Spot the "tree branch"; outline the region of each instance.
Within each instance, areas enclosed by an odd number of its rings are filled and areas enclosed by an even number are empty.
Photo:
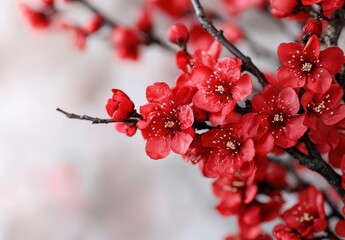
[[[224,37],[223,32],[222,30],[218,30],[213,24],[206,16],[203,8],[199,0],[191,0],[195,11],[195,13],[200,22],[204,29],[205,29],[219,42],[234,55],[242,60],[243,64],[243,70],[245,70],[251,73],[255,76],[256,76],[258,80],[262,86],[267,86],[268,82],[263,73],[254,65],[249,57],[244,55],[243,53]]]
[[[293,157],[302,165],[313,171],[314,171],[318,173],[335,189],[342,200],[344,201],[345,191],[341,186],[342,180],[341,176],[334,171],[322,158],[318,152],[316,156],[312,156],[316,153],[313,151],[314,154],[308,155],[306,155],[301,152],[295,147],[294,148],[286,149],[287,152]]]
[[[83,5],[93,13],[101,16],[104,22],[104,24],[111,28],[113,28],[117,26],[118,24],[117,22],[113,20],[106,16],[102,13],[94,6],[89,2],[86,0],[74,0],[76,1]],[[159,39],[151,33],[145,32],[139,32],[144,36],[145,40],[144,44],[148,45],[152,44],[156,44],[167,50],[175,52],[174,51],[169,45],[168,45]]]
[[[89,121],[91,121],[92,124],[105,124],[113,123],[117,122],[113,119],[103,119],[86,115],[80,115],[72,113],[67,112],[59,108],[55,109],[59,112],[60,112],[66,116],[67,118],[74,119]],[[140,119],[136,118],[129,118],[122,121],[120,122],[127,123],[135,123]]]

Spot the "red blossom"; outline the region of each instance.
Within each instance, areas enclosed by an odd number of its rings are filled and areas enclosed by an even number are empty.
[[[254,8],[263,7],[267,4],[266,0],[245,0],[247,1],[240,0],[223,0],[224,3],[226,7],[230,14],[236,15],[241,13],[251,8]]]
[[[340,236],[341,237],[345,237],[345,220],[339,220],[336,225],[335,228],[335,230],[336,234]]]
[[[319,37],[326,29],[327,23],[328,22],[317,19],[314,19],[314,20],[309,21],[305,24],[303,28],[306,35],[310,36],[315,35]]]
[[[106,109],[108,113],[111,118],[118,122],[120,122],[129,117],[132,112],[133,112],[134,108],[134,104],[126,94],[122,91],[118,89],[112,89],[113,95],[111,99],[108,99],[108,101],[106,105]]]
[[[298,0],[270,0],[271,6],[271,14],[277,18],[290,18],[299,20],[304,19],[308,17],[307,13],[300,11],[302,10],[301,8],[302,6]]]
[[[337,123],[341,120],[345,118],[345,104],[340,104],[343,95],[343,91],[341,87],[337,84],[332,84],[328,90],[323,94],[318,94],[310,92],[306,92],[301,99],[301,103],[306,113],[304,121],[304,125],[310,128],[316,128],[316,122],[319,118],[325,125],[333,125]]]
[[[146,96],[149,103],[140,107],[140,112],[144,119],[138,122],[137,126],[142,132],[143,137],[147,140],[146,147],[146,152],[149,157],[155,160],[165,158],[172,151],[179,154],[185,154],[187,151],[194,137],[194,130],[192,126],[194,119],[192,109],[187,105],[176,105],[173,101],[173,93],[166,83],[160,82],[162,83],[156,83],[148,87],[146,91]]]
[[[119,132],[124,134],[130,137],[131,137],[136,133],[137,129],[136,125],[134,124],[136,123],[128,123],[124,122],[126,123],[116,123],[115,125],[115,129]]]
[[[116,54],[121,58],[128,59],[136,60],[138,59],[140,40],[136,32],[130,28],[122,26],[118,26],[113,29],[112,39],[116,50]]]
[[[140,12],[138,17],[136,21],[136,28],[143,32],[150,33],[153,27],[152,15],[148,8],[142,8]]]
[[[333,76],[340,71],[343,65],[343,51],[337,47],[332,47],[325,49],[327,50],[320,51],[320,41],[314,34],[309,40],[305,47],[297,43],[283,43],[278,46],[278,55],[283,65],[277,70],[277,76],[281,86],[285,87],[300,88],[304,86],[311,91],[317,93],[325,93],[329,88],[333,80],[332,76]]]
[[[45,9],[40,10],[42,11],[32,9],[32,8],[25,4],[23,4],[20,6],[23,13],[28,22],[33,28],[38,29],[43,29],[47,28],[51,25],[52,21],[50,17],[45,13]]]
[[[146,1],[156,6],[165,13],[172,17],[177,18],[182,17],[186,12],[190,11],[192,6],[190,1],[188,0],[174,0],[174,5],[173,3],[172,5],[170,0],[148,0]]]
[[[97,14],[94,16],[93,16],[91,20],[87,23],[85,27],[85,31],[89,34],[93,33],[99,30],[101,27],[103,23],[103,17]]]
[[[288,232],[294,232],[302,237],[309,236],[315,232],[319,232],[324,230],[328,228],[328,224],[324,207],[324,198],[321,192],[319,192],[315,187],[311,186],[300,192],[299,197],[299,202],[294,206],[283,213],[282,217],[286,224],[288,228]],[[284,239],[283,237],[279,239]]]
[[[228,172],[232,173],[240,169],[244,163],[253,161],[255,154],[254,142],[251,138],[256,135],[257,125],[250,116],[243,116],[237,123],[229,123],[225,125],[222,125],[220,129],[213,129],[207,132],[202,135],[202,146],[210,148],[210,153],[206,167],[215,174],[219,174]]]
[[[176,54],[176,64],[182,72],[190,73],[194,67],[201,65],[207,66],[213,68],[217,62],[221,52],[222,48],[221,44],[217,41],[214,41],[210,46],[209,48],[205,49],[199,49],[201,48],[196,49],[192,55],[191,55],[184,50],[178,51]]]
[[[304,115],[298,115],[300,104],[297,94],[292,88],[286,88],[279,90],[270,85],[268,85],[263,91],[263,93],[254,95],[252,103],[253,112],[257,113],[259,121],[264,133],[257,143],[257,148],[264,148],[270,151],[275,144],[283,148],[288,148],[294,146],[299,138],[304,134],[307,129],[303,124]]]
[[[252,91],[252,85],[250,77],[248,74],[241,75],[241,69],[240,67],[242,63],[240,59],[234,58],[226,58],[218,62],[213,68],[205,66],[198,66],[193,69],[191,77],[192,80],[195,84],[198,90],[192,99],[195,106],[208,112],[210,112],[210,122],[214,125],[219,125],[231,114],[237,102],[246,99]]]

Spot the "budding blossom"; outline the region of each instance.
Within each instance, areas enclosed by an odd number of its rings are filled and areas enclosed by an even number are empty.
[[[116,53],[119,58],[127,59],[136,60],[138,59],[140,40],[136,32],[130,28],[122,26],[117,26],[113,29],[112,38],[112,39]]]
[[[184,24],[178,23],[173,25],[168,29],[167,34],[167,36],[170,42],[171,42],[180,46],[181,46],[185,45],[189,38],[189,32],[187,28]]]
[[[36,29],[43,29],[48,28],[51,24],[52,22],[49,16],[45,11],[45,9],[40,10],[42,11],[32,9],[32,8],[25,4],[21,4],[21,9],[25,17],[31,26]]]
[[[124,92],[118,89],[112,89],[113,95],[111,99],[109,99],[106,105],[106,109],[109,115],[112,119],[117,122],[120,122],[129,117],[132,112],[133,112],[134,108],[134,104]]]

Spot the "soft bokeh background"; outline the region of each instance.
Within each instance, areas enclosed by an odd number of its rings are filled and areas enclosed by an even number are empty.
[[[153,161],[146,157],[144,149],[145,143],[139,134],[131,138],[118,134],[112,125],[92,125],[88,122],[69,120],[54,110],[59,107],[69,111],[107,118],[104,106],[111,93],[111,88],[121,88],[139,105],[145,103],[145,87],[155,81],[166,81],[172,83],[177,74],[173,55],[155,46],[145,49],[139,62],[125,62],[117,60],[101,34],[92,38],[86,51],[81,53],[74,49],[68,36],[57,32],[39,33],[31,31],[22,18],[18,8],[19,1],[1,0],[0,15],[0,219],[0,239],[19,240],[37,240],[58,239],[77,240],[81,239],[94,240],[159,240],[222,239],[227,233],[236,231],[236,221],[223,218],[213,209],[217,202],[211,191],[211,180],[203,177],[196,167],[185,163],[175,154],[162,161]],[[252,12],[245,16],[242,22],[248,31],[253,32],[256,40],[275,49],[281,39],[269,37],[279,30],[270,20]],[[139,1],[93,1],[110,16],[121,16],[124,22],[131,23]],[[267,67],[270,63],[262,60],[259,65]],[[73,16],[84,15],[77,11]]]

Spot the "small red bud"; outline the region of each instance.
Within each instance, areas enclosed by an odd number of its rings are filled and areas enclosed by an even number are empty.
[[[49,6],[50,7],[54,5],[54,0],[42,0],[42,1],[45,6]]]
[[[152,17],[150,12],[146,9],[142,9],[140,13],[139,14],[138,18],[136,22],[136,26],[140,31],[145,32],[150,32],[152,28]]]
[[[318,20],[312,20],[308,22],[304,25],[304,30],[305,34],[309,36],[313,35],[320,36],[322,32],[323,28],[323,26],[322,21]]]
[[[167,34],[169,41],[173,43],[178,45],[182,45],[186,43],[188,41],[189,37],[189,32],[187,28],[184,24],[178,23],[176,24],[175,24],[169,28]]]
[[[103,18],[99,15],[96,15],[91,19],[90,23],[89,21],[85,27],[85,31],[90,34],[95,32],[98,31],[101,26],[102,26],[103,22]]]

